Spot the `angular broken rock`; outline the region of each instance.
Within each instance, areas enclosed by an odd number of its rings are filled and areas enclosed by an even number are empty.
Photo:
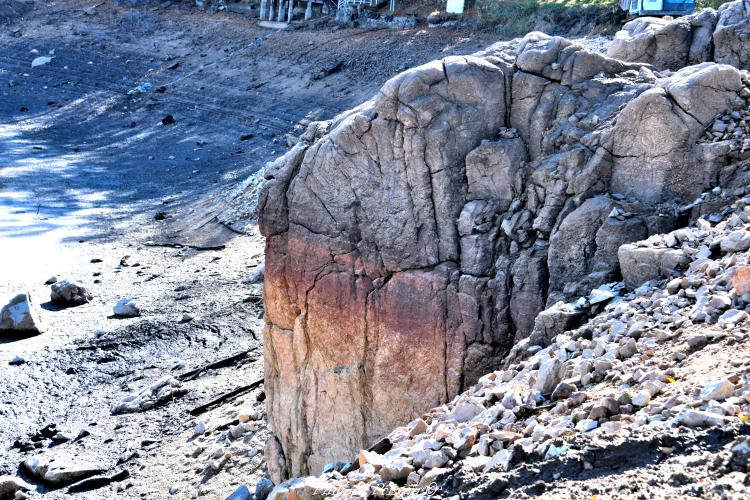
[[[433,468],[441,467],[448,462],[449,458],[441,451],[423,450],[419,450],[412,454],[414,465],[418,467]]]
[[[26,333],[33,335],[42,333],[46,331],[47,327],[41,316],[41,312],[32,301],[29,293],[23,293],[16,296],[0,309],[0,333],[7,331]]]
[[[262,283],[264,275],[265,269],[265,265],[261,264],[254,269],[243,281],[243,283],[248,284],[253,284]]]
[[[540,391],[541,394],[546,395],[552,393],[561,381],[564,375],[565,368],[562,362],[556,358],[550,358],[543,361],[539,369],[537,376],[536,389]]]
[[[96,464],[86,463],[74,458],[64,457],[39,456],[26,459],[22,464],[25,470],[33,477],[51,486],[60,487],[64,486],[94,475],[100,474],[106,471],[106,467]]]
[[[732,253],[744,251],[750,249],[750,231],[740,230],[733,231],[723,239],[720,244],[722,251],[727,252],[732,252]]]
[[[410,473],[414,471],[414,467],[404,460],[396,459],[384,461],[379,470],[380,475],[384,481],[393,481],[406,478]]]
[[[69,280],[61,280],[51,285],[51,292],[50,296],[53,303],[64,307],[69,307],[81,305],[89,302],[93,298],[91,294],[81,283]]]
[[[748,314],[742,310],[733,309],[729,309],[720,316],[718,320],[720,325],[736,325],[744,321],[748,318]]]
[[[565,399],[572,395],[576,390],[576,386],[565,382],[560,382],[555,388],[551,396],[551,400],[554,401]]]
[[[486,409],[481,404],[470,402],[465,402],[456,406],[451,413],[450,417],[454,419],[458,422],[467,422]]]
[[[750,293],[750,266],[740,266],[735,269],[734,273],[731,279],[732,285],[735,289],[736,293],[739,295]]]
[[[722,400],[732,396],[734,392],[734,385],[727,380],[719,380],[707,383],[703,388],[700,395],[703,401]]]

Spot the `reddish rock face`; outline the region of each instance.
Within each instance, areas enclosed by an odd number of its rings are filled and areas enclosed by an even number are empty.
[[[736,269],[735,273],[732,278],[732,285],[735,289],[737,294],[743,294],[750,293],[750,266],[741,266]]]
[[[684,158],[705,125],[681,111],[702,102],[701,119],[709,119],[729,107],[740,87],[739,73],[722,68],[688,72],[659,86],[635,80],[638,67],[589,53],[563,39],[533,34],[522,41],[517,65],[496,46],[478,56],[452,57],[407,71],[386,83],[376,98],[326,124],[313,124],[297,146],[267,169],[268,182],[260,199],[259,224],[267,240],[265,276],[266,325],[264,340],[269,421],[277,439],[274,469],[296,475],[319,473],[325,463],[349,459],[399,425],[444,402],[496,366],[515,341],[531,333],[537,314],[547,305],[618,277],[618,245],[670,227],[674,218],[664,217],[664,202],[704,188],[679,171],[678,184],[664,182],[677,168],[668,158]],[[623,137],[645,133],[651,100],[666,102],[668,97],[681,102],[679,109],[664,110],[676,130],[658,130],[666,144],[657,156],[639,141],[629,150]],[[618,186],[644,185],[630,190],[630,199],[608,195],[614,172]],[[640,173],[651,165],[655,170],[644,183]],[[625,107],[629,123],[614,120]],[[627,220],[614,217],[615,208],[629,214]]]

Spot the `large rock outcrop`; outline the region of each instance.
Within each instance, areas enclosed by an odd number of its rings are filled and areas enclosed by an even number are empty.
[[[716,62],[728,64],[745,69],[750,69],[750,2],[743,0],[739,0],[722,5],[718,11],[719,18],[713,36],[715,51],[714,58]]]
[[[750,3],[746,0],[737,0],[722,5],[718,11],[708,8],[694,14],[674,19],[647,17],[637,18],[625,24],[622,30],[618,32],[608,49],[608,56],[626,61],[647,63],[661,69],[678,69],[688,65],[711,61],[734,66],[741,69],[750,69]]]
[[[266,322],[264,341],[269,421],[281,447],[276,448],[291,475],[319,473],[325,463],[352,455],[427,409],[441,404],[496,366],[514,343],[532,331],[537,314],[548,305],[575,296],[618,276],[618,246],[675,228],[679,206],[711,186],[716,178],[697,175],[702,167],[690,152],[708,124],[728,109],[746,104],[737,94],[744,87],[739,71],[729,66],[703,63],[662,79],[646,67],[591,53],[565,39],[533,33],[522,40],[515,58],[496,45],[474,56],[446,58],[402,73],[386,83],[375,98],[325,124],[313,124],[299,143],[268,169],[268,182],[261,196],[259,223],[267,239],[265,290]]]

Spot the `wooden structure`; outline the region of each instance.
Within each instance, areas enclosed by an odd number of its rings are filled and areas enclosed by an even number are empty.
[[[321,10],[329,3],[325,0],[260,0],[260,11],[259,16],[261,21],[267,20],[268,21],[291,22],[293,18],[295,4],[300,5],[305,5],[304,21],[312,18],[315,5],[321,6]]]

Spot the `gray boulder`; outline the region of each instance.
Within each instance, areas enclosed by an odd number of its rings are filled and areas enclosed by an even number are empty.
[[[78,306],[89,302],[93,298],[91,294],[81,283],[70,280],[62,280],[56,282],[51,285],[51,300],[54,304],[66,307]]]
[[[738,0],[722,5],[718,11],[718,22],[713,34],[714,52],[714,60],[719,63],[729,64],[742,69],[750,69],[750,2],[743,0]]]
[[[0,309],[0,331],[17,332],[29,334],[33,335],[43,333],[48,329],[41,315],[40,311],[27,292],[16,296]]]
[[[636,287],[649,280],[676,276],[689,265],[690,259],[682,250],[649,246],[644,247],[633,244],[622,245],[618,253],[622,275],[626,284],[631,287]]]
[[[717,12],[709,8],[691,15],[674,19],[647,17],[637,18],[625,24],[622,30],[617,32],[607,51],[607,55],[618,60],[646,63],[660,69],[679,69],[685,66],[705,62],[714,62],[731,65],[740,69],[750,69],[750,3],[746,0],[738,0],[721,5]]]
[[[732,66],[704,63],[699,65],[685,68],[664,79],[627,104],[619,115],[611,136],[611,150],[615,158],[612,170],[612,188],[617,192],[632,196],[642,202],[651,203],[676,198],[680,200],[689,201],[708,187],[701,184],[702,174],[696,178],[696,163],[693,147],[707,126],[726,110],[742,105],[738,93],[743,88],[739,71]]]
[[[692,39],[692,33],[690,20],[684,17],[671,21],[663,18],[647,17],[639,17],[625,24],[622,30],[617,32],[607,51],[608,56],[625,61],[631,61],[651,64],[659,68],[669,68],[674,69],[684,67],[688,61]]]

